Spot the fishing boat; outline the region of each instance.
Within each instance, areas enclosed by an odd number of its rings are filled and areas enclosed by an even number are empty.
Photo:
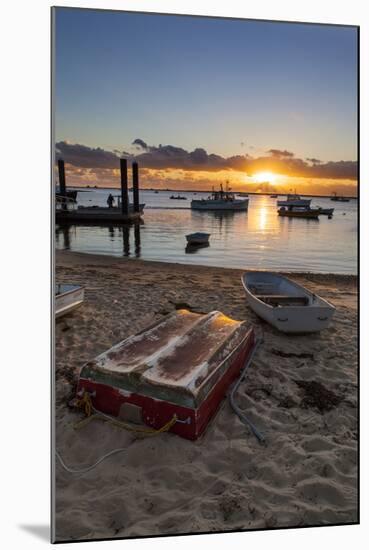
[[[307,219],[318,219],[321,212],[319,208],[315,209],[311,209],[310,207],[296,207],[290,206],[287,208],[282,206],[278,211],[278,215],[284,217],[306,218]]]
[[[176,196],[172,195],[171,197],[170,195],[170,199],[175,200],[187,200],[187,197],[178,195]]]
[[[210,235],[209,233],[201,232],[196,232],[185,236],[187,241],[190,245],[201,245],[208,244]]]
[[[260,317],[282,332],[291,333],[306,333],[319,331],[328,327],[335,310],[335,307],[325,300],[298,284],[278,274],[267,272],[247,272],[242,275],[241,279],[246,295],[247,302],[253,311]]]
[[[239,374],[255,348],[255,337],[253,329],[245,322],[232,319],[217,310],[206,314],[197,313],[182,309],[166,316],[136,335],[126,338],[82,367],[77,388],[77,396],[82,397],[86,391],[96,411],[139,424],[146,424],[157,431],[170,424],[170,431],[188,439],[195,440],[202,434],[217,411],[229,387]]]
[[[221,183],[219,191],[213,191],[209,197],[201,199],[193,199],[191,202],[191,209],[196,210],[210,210],[233,211],[247,211],[248,208],[249,198],[239,199],[235,199],[235,193],[233,192],[227,187],[226,191],[223,190],[223,186]]]
[[[287,207],[291,206],[300,207],[305,207],[303,206],[309,207],[312,199],[301,199],[300,195],[299,195],[295,193],[293,194],[288,194],[286,199],[284,200],[278,200],[277,202],[277,206],[283,206]]]
[[[55,317],[58,318],[69,313],[74,310],[82,304],[84,300],[84,291],[83,287],[75,285],[67,284],[56,284],[55,291]]]
[[[340,196],[338,196],[336,192],[334,192],[331,198],[332,201],[341,202],[350,202],[350,199],[346,197]]]

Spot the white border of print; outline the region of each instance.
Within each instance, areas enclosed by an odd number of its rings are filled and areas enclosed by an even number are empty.
[[[2,241],[2,309],[2,383],[1,400],[3,415],[1,464],[2,542],[4,548],[39,548],[48,542],[49,506],[50,439],[49,435],[50,357],[49,317],[50,307],[50,211],[49,207],[50,163],[50,5],[48,0],[18,0],[2,5],[2,29],[0,43],[2,55],[1,115],[2,187],[1,233]],[[361,204],[369,205],[368,149],[368,104],[362,99],[369,97],[368,83],[369,17],[361,0],[346,2],[339,0],[260,0],[253,2],[230,0],[216,3],[212,0],[107,0],[67,1],[59,0],[56,5],[177,13],[361,25],[361,182]],[[361,399],[361,526],[355,526],[255,532],[122,541],[93,543],[100,546],[124,544],[125,549],[135,548],[166,549],[176,545],[177,550],[210,546],[217,548],[225,545],[241,548],[246,545],[260,548],[309,549],[313,546],[320,548],[333,543],[336,550],[352,547],[362,548],[364,538],[368,533],[368,456],[368,398]],[[361,388],[368,388],[368,340],[365,336],[369,309],[368,294],[363,284],[361,295],[361,329],[362,351]],[[361,281],[369,280],[367,256],[363,250],[361,257]],[[367,217],[361,223],[361,242],[369,234]]]

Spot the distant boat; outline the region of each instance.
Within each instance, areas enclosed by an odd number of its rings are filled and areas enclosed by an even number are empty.
[[[289,194],[287,195],[287,199],[283,200],[278,200],[277,202],[277,206],[305,206],[309,207],[312,199],[301,199],[300,195],[295,194]]]
[[[332,197],[331,198],[332,201],[343,202],[350,202],[350,199],[346,197],[341,196],[337,196],[337,193],[334,192]]]
[[[327,301],[287,278],[274,273],[266,272],[249,272],[243,274],[241,279],[246,295],[247,302],[256,314],[282,332],[291,333],[306,333],[319,331],[328,327],[336,308]]]
[[[270,195],[270,198],[278,198],[278,195],[276,194],[272,194],[274,195]]]
[[[187,242],[191,245],[201,245],[208,244],[210,235],[209,233],[201,232],[196,232],[185,236],[187,240]]]
[[[193,199],[191,202],[191,209],[196,210],[209,210],[246,211],[248,208],[249,198],[241,199],[236,199],[235,194],[229,190],[224,191],[221,183],[220,191],[213,191],[211,195],[206,199]]]
[[[170,195],[170,199],[175,200],[187,200],[187,197],[178,195],[176,196],[172,195],[171,197]]]
[[[84,299],[84,291],[83,287],[75,285],[67,284],[57,284],[55,290],[55,317],[58,318],[69,313],[78,307],[83,303]]]
[[[284,217],[306,218],[309,219],[318,219],[320,213],[320,209],[312,209],[308,207],[296,207],[290,206],[287,208],[282,206],[278,211],[278,215]]]
[[[160,192],[157,190],[155,190],[155,194],[158,194]]]

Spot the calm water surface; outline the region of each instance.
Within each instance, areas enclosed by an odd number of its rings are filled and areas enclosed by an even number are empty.
[[[129,227],[115,226],[56,226],[56,248],[82,252],[191,264],[241,268],[257,268],[269,270],[302,271],[357,274],[357,200],[346,203],[337,203],[328,199],[313,199],[312,206],[334,207],[335,211],[332,220],[322,215],[319,220],[287,219],[278,216],[276,200],[266,196],[250,195],[248,212],[225,213],[190,211],[190,199],[208,195],[200,193],[180,193],[188,199],[180,201],[170,199],[172,192],[141,191],[140,199],[146,206],[142,224]],[[199,249],[195,252],[186,252],[185,234],[201,230],[211,234],[209,247]],[[92,190],[79,193],[78,202],[82,205],[105,205],[109,190]]]

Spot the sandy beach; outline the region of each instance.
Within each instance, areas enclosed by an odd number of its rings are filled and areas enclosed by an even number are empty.
[[[294,274],[290,277],[334,304],[337,309],[330,328],[317,334],[298,336],[283,335],[257,317],[247,305],[240,280],[241,270],[123,259],[56,250],[56,283],[82,284],[85,288],[85,302],[77,311],[56,321],[56,446],[66,463],[73,468],[87,467],[104,454],[116,448],[126,448],[125,452],[111,457],[84,475],[69,474],[56,464],[56,540],[61,541],[283,527],[322,525],[357,522],[357,282],[356,276],[307,274]],[[263,447],[232,411],[227,399],[203,436],[195,443],[169,433],[144,438],[98,420],[77,431],[73,425],[84,416],[67,405],[74,394],[79,371],[83,364],[122,340],[178,308],[187,308],[197,312],[218,310],[235,319],[248,321],[263,339],[237,397],[237,403],[267,438]]]

